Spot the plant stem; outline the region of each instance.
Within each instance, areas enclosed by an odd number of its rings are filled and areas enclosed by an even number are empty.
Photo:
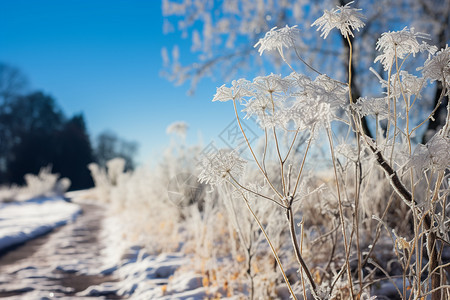
[[[349,257],[348,253],[350,249],[348,245],[346,232],[345,221],[344,217],[343,208],[340,192],[340,187],[338,179],[333,145],[331,133],[331,129],[327,127],[327,134],[329,142],[335,178],[337,192],[339,212],[344,243],[345,254],[347,259],[346,260],[346,266],[349,284],[350,294],[351,292],[352,299],[354,299],[353,287],[350,264],[348,259]]]
[[[275,193],[280,199],[284,198],[272,184],[268,177],[266,172],[264,171],[259,162],[254,152],[242,127],[239,116],[237,110],[236,104],[236,100],[234,99],[233,98],[233,102],[235,114],[240,130],[243,135],[249,149],[258,167],[270,186]]]
[[[296,197],[295,196],[298,186],[303,169],[303,168],[305,164],[306,158],[312,142],[312,137],[314,129],[312,127],[311,136],[309,139],[302,162],[300,168],[296,181],[294,189],[291,196],[294,197]]]
[[[361,173],[361,161],[360,154],[361,150],[360,137],[361,134],[359,130],[356,129],[359,123],[360,119],[356,114],[353,114],[355,125],[357,148],[358,157],[355,163],[355,193],[354,198],[355,205],[353,218],[356,232],[356,241],[358,264],[358,271],[357,269],[359,283],[360,287],[360,294],[362,291],[362,282],[361,255],[359,239],[359,203],[360,197]],[[347,40],[349,47],[348,77],[348,81],[349,95],[350,107],[353,103],[352,89],[351,91],[352,81],[352,44],[349,36],[347,33]]]
[[[290,233],[295,255],[297,259],[297,260],[301,266],[301,268],[305,273],[307,278],[310,283],[314,296],[317,296],[317,287],[315,283],[311,273],[304,260],[301,254],[300,248],[296,236],[294,218],[293,213],[292,206],[289,206],[286,211],[286,215],[289,223],[289,227]]]

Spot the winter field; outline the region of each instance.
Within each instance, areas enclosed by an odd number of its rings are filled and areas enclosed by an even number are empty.
[[[26,186],[1,190],[3,202],[0,207],[0,247],[7,248],[61,226],[60,230],[50,234],[45,254],[37,251],[36,257],[52,257],[40,266],[34,259],[1,267],[0,294],[15,299],[79,298],[130,299],[421,299],[442,300],[450,299],[450,237],[449,233],[450,149],[450,107],[447,100],[444,122],[440,128],[428,132],[424,127],[450,92],[450,47],[440,48],[428,44],[429,36],[407,27],[381,34],[376,45],[378,53],[373,65],[388,73],[386,80],[373,68],[366,71],[379,79],[378,95],[355,98],[352,82],[352,43],[355,32],[365,29],[364,16],[351,3],[326,12],[311,25],[320,32],[317,37],[326,39],[331,31],[340,31],[347,50],[349,76],[344,83],[319,72],[302,58],[295,45],[300,33],[296,25],[270,29],[254,46],[260,55],[274,54],[293,71],[285,76],[272,74],[251,79],[238,79],[219,87],[212,99],[233,117],[240,136],[237,146],[219,149],[213,144],[191,146],[184,143],[188,124],[180,121],[169,126],[166,132],[174,138],[156,166],[125,171],[125,160],[118,158],[110,160],[105,169],[96,164],[88,165],[95,183],[95,189],[64,194],[69,183],[44,169],[38,176],[28,175]],[[437,106],[424,113],[419,103],[424,86],[439,83],[441,88]],[[93,283],[78,290],[63,280],[67,274],[91,279]],[[289,63],[293,57],[303,62],[316,75],[309,77],[297,72]],[[84,228],[96,220],[96,237],[91,239]],[[423,144],[415,137],[420,132],[429,136]],[[56,250],[65,247],[77,249],[74,253]],[[4,284],[12,278],[15,285],[14,290]],[[84,233],[89,241],[79,243]],[[411,60],[415,68],[407,69]]]
[[[1,205],[0,212],[0,268],[3,272],[0,276],[0,297],[7,299],[128,299],[204,299],[208,294],[207,289],[202,286],[202,277],[198,273],[185,269],[192,262],[184,252],[151,253],[140,244],[123,238],[126,234],[125,225],[118,214],[108,209],[106,205],[97,203],[92,191],[71,192],[66,195],[74,202],[70,202],[55,189],[46,190],[55,176],[44,171],[34,179],[34,189],[40,185],[39,193],[30,199],[26,198],[32,195],[29,186],[13,194],[17,197]],[[178,278],[170,279],[179,268],[184,270]],[[95,230],[98,236],[94,236]]]

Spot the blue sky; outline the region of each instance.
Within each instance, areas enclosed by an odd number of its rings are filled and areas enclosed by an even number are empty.
[[[78,0],[0,0],[0,61],[20,68],[29,77],[31,90],[41,90],[54,97],[67,116],[82,112],[86,119],[90,135],[95,136],[106,129],[112,130],[124,139],[137,141],[140,145],[139,161],[146,162],[167,146],[170,140],[165,133],[166,127],[174,121],[184,120],[189,124],[188,143],[196,143],[201,132],[204,144],[215,139],[233,118],[232,107],[219,103],[210,103],[217,87],[223,83],[204,79],[193,96],[186,96],[187,85],[177,87],[158,75],[162,68],[161,47],[172,48],[175,43],[179,45],[183,57],[190,57],[188,44],[179,33],[164,35],[162,28],[163,20],[160,0]]]

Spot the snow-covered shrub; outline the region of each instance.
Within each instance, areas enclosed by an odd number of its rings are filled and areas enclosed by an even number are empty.
[[[120,177],[124,172],[125,168],[125,159],[121,158],[118,157],[110,160],[106,163],[107,169],[107,174],[109,182],[112,186],[116,186],[119,183]]]
[[[52,174],[50,166],[41,169],[37,175],[31,174],[26,174],[24,177],[27,191],[30,195],[34,195],[38,197],[41,196],[45,196],[47,193],[52,192],[57,182],[59,175],[57,174]]]
[[[203,210],[204,185],[195,180],[198,174],[195,160],[201,150],[201,146],[187,147],[175,139],[169,148],[164,152],[162,160],[154,167],[141,166],[132,171],[124,172],[124,159],[117,158],[107,162],[107,169],[102,169],[96,164],[90,164],[89,168],[95,183],[95,190],[100,201],[107,202],[113,214],[117,215],[122,224],[121,233],[124,243],[144,246],[152,253],[177,250],[184,242],[182,226],[184,221],[188,222],[192,218],[190,210],[195,210],[199,211]],[[183,122],[179,122],[168,128],[168,133],[185,134],[188,125]]]
[[[14,185],[7,187],[0,188],[0,202],[17,201],[25,201],[34,198],[44,197],[61,196],[68,190],[71,184],[70,179],[66,178],[60,178],[60,174],[52,173],[52,166],[48,166],[40,169],[39,173],[37,175],[33,174],[26,174],[24,177],[25,181],[25,185],[21,187]]]
[[[16,201],[17,198],[18,200],[18,196],[20,193],[21,188],[19,186],[15,185],[8,186],[6,185],[0,187],[0,202],[9,202]]]
[[[94,163],[90,163],[88,166],[89,171],[90,170],[95,186],[96,196],[97,200],[104,202],[109,202],[109,194],[108,190],[110,186],[110,184],[106,174],[106,171],[101,168],[98,164]]]
[[[95,191],[96,191],[98,200],[105,202],[111,202],[117,205],[121,203],[120,196],[121,189],[117,187],[122,183],[127,180],[128,175],[124,172],[125,170],[125,159],[118,157],[108,161],[106,164],[106,168],[101,168],[98,164],[94,163],[90,163],[88,166],[95,185]]]

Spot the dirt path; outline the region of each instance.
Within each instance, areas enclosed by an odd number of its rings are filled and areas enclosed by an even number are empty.
[[[0,256],[0,298],[21,299],[91,299],[87,297],[76,296],[77,293],[93,285],[114,281],[113,277],[98,275],[102,267],[101,254],[103,246],[99,238],[103,214],[102,207],[91,204],[81,204],[83,212],[75,221],[59,228],[46,235],[28,242]],[[122,299],[114,294],[104,295],[108,299]]]

